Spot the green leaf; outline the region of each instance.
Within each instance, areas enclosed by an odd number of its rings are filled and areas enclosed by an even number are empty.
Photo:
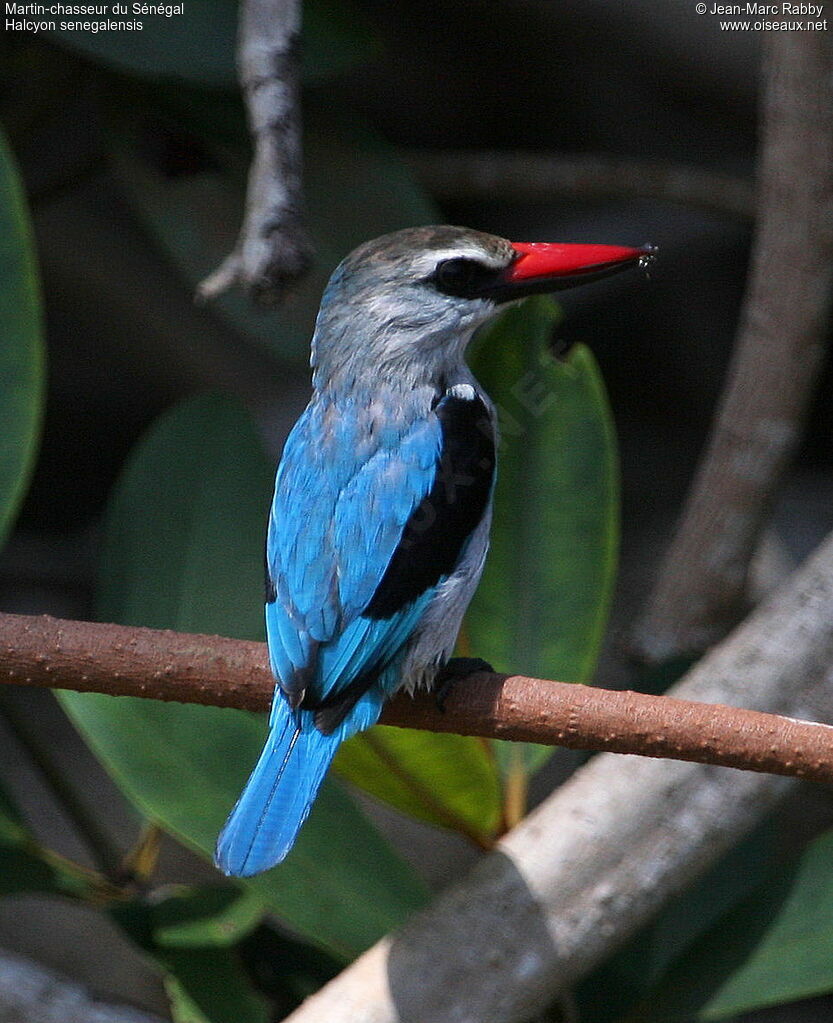
[[[316,262],[310,274],[299,284],[290,301],[278,310],[255,309],[247,295],[234,288],[211,304],[228,323],[279,358],[306,365],[309,357],[309,344],[321,296],[332,270],[345,255],[368,238],[410,225],[434,222],[438,215],[397,156],[359,126],[336,123],[330,113],[311,104],[305,120],[305,183],[310,229],[316,246]],[[230,159],[226,151],[214,153],[217,168],[180,176],[165,175],[143,156],[138,145],[128,142],[118,153],[114,161],[136,213],[192,289],[213,271],[234,247],[243,212],[248,151],[239,146]]]
[[[275,1020],[287,1017],[299,1004],[339,973],[343,964],[320,949],[285,935],[267,921],[241,943],[239,950],[248,974],[256,979],[258,988],[273,1001]]]
[[[765,1007],[833,992],[833,830],[825,833],[807,848],[797,864],[774,873],[763,886],[724,917],[690,952],[629,1019],[655,1021],[689,1020],[708,1021],[724,1019]]]
[[[208,87],[231,89],[237,87],[235,56],[238,4],[233,0],[185,0],[183,13],[170,15],[134,13],[134,6],[131,0],[127,3],[129,14],[115,19],[141,24],[141,29],[93,32],[58,27],[47,35],[62,46],[116,71],[152,80],[165,79]],[[380,49],[368,21],[358,9],[344,0],[305,0],[302,36],[302,73],[305,81],[314,82],[324,80],[374,55]],[[80,19],[65,19],[77,24]]]
[[[253,990],[233,945],[255,927],[264,911],[256,897],[237,887],[186,889],[155,898],[152,902],[138,902],[112,908],[111,915],[133,939],[162,969],[175,1023],[267,1023],[270,1017],[265,1000]]]
[[[78,866],[44,849],[22,836],[17,839],[12,838],[6,833],[0,833],[0,895],[31,893],[47,894],[69,898],[89,904],[97,904],[101,899],[105,886],[99,884],[97,878]]]
[[[166,971],[164,983],[170,1002],[174,1023],[269,1023],[272,1017],[265,999],[254,990],[236,956],[230,950],[212,949],[170,949],[155,956]]]
[[[4,135],[0,132],[0,546],[5,539],[25,491],[33,466],[40,426],[44,386],[44,362],[41,337],[42,319],[38,278],[31,227],[18,175]]]
[[[273,478],[247,416],[230,401],[212,397],[191,400],[162,417],[134,453],[110,502],[103,557],[99,612],[103,618],[131,624],[262,638],[262,544]],[[128,796],[151,818],[158,821],[184,842],[211,857],[216,836],[256,760],[265,737],[265,720],[258,716],[223,709],[90,694],[63,693],[61,699],[83,735]],[[245,883],[298,932],[344,956],[355,955],[404,919],[426,897],[422,886],[361,814],[337,782],[327,781],[290,857],[278,868]]]
[[[200,943],[194,947],[167,940],[179,920],[188,927],[188,917],[208,924],[214,910],[216,922],[227,921],[234,907],[253,900],[230,888],[223,897],[218,889],[187,889],[115,905],[110,908],[110,916],[154,963],[161,968],[175,1023],[268,1023],[270,1016],[265,1000],[253,989],[236,950],[224,941],[204,943],[205,927],[192,931]],[[244,937],[245,930],[235,926],[236,938]]]
[[[153,906],[156,945],[169,948],[190,947],[230,947],[251,932],[260,922],[264,913],[262,901],[249,889],[228,885],[186,889],[173,893]]]
[[[248,639],[263,638],[263,539],[275,472],[265,457],[247,413],[234,402],[213,394],[188,400],[162,416],[138,445],[113,493],[108,510],[96,609],[101,620],[183,631],[217,633]]]
[[[413,816],[433,824],[459,831],[480,845],[488,845],[497,832],[501,817],[501,792],[495,759],[483,741],[467,737],[380,726],[356,736],[341,747],[335,761],[336,768],[342,776],[382,800]]]
[[[586,682],[592,675],[604,635],[616,571],[618,544],[618,461],[614,430],[601,378],[591,352],[584,346],[575,346],[565,361],[556,361],[549,349],[553,329],[559,319],[558,307],[548,298],[537,298],[508,310],[482,335],[471,360],[473,371],[497,405],[501,430],[491,547],[483,578],[465,622],[464,633],[471,653],[492,663],[497,669],[574,682]],[[505,758],[522,756],[528,772],[551,754],[549,749],[500,745]]]

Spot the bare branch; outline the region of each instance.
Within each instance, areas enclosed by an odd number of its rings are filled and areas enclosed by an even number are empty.
[[[752,185],[744,179],[696,167],[596,154],[546,154],[538,152],[422,151],[407,153],[406,158],[428,191],[441,200],[462,201],[477,199],[525,202],[550,202],[559,198],[652,198],[702,208],[748,220],[754,216],[754,197]]]
[[[313,250],[303,220],[301,122],[299,88],[299,40],[301,21],[301,0],[246,0],[241,4],[238,50],[238,66],[255,149],[250,170],[243,226],[235,248],[218,269],[198,286],[198,297],[209,300],[238,282],[263,304],[273,304],[307,271]]]
[[[827,33],[771,33],[767,38],[762,150],[760,160],[760,216],[737,344],[709,445],[691,489],[679,529],[663,563],[656,587],[634,637],[634,652],[652,662],[703,649],[723,636],[744,613],[750,563],[765,526],[773,497],[798,439],[801,422],[822,361],[833,279],[833,93],[831,82],[831,41]]]
[[[457,685],[440,712],[431,694],[395,699],[385,710],[382,723],[439,731],[699,762],[833,782],[833,728],[728,706],[694,703],[636,693],[611,691],[523,677],[481,673]],[[274,686],[264,644],[164,631],[4,614],[0,616],[0,678],[3,682],[263,710],[269,706]],[[833,632],[833,619],[817,625]],[[833,591],[833,573],[822,585]]]
[[[596,966],[667,901],[720,856],[784,796],[789,784],[773,777],[704,766],[600,754],[592,760],[479,860],[472,872],[394,934],[380,942],[295,1011],[286,1023],[448,1023],[453,1020],[513,1023],[529,1019]],[[765,711],[833,719],[833,677],[824,678],[833,657],[833,536],[781,591],[703,660],[674,691],[674,698],[732,704],[745,703]]]

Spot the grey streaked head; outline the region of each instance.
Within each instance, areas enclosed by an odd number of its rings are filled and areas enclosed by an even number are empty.
[[[443,225],[405,229],[364,243],[347,256],[335,270],[324,293],[312,343],[312,364],[317,385],[342,377],[353,380],[379,373],[401,373],[409,380],[427,382],[462,362],[464,350],[475,329],[492,316],[499,304],[536,292],[572,286],[649,258],[648,250],[589,245],[520,244],[470,229]]]
[[[347,256],[335,270],[324,293],[313,339],[312,366],[328,376],[344,367],[354,376],[365,364],[374,373],[385,367],[410,368],[412,364],[458,359],[475,329],[493,313],[494,303],[474,290],[478,278],[495,278],[517,257],[510,241],[460,227],[434,226],[405,229],[364,243]]]
[[[514,259],[516,254],[510,242],[499,237],[465,228],[445,225],[403,229],[363,243],[343,260],[333,277],[342,274],[357,276],[368,273],[388,279],[401,280],[403,276],[430,276],[440,261],[449,258],[467,258],[484,263],[496,269],[502,269]]]

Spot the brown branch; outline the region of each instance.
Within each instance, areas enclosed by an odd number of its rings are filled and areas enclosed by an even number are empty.
[[[381,722],[395,726],[714,764],[833,783],[833,727],[725,706],[626,692],[619,692],[525,677],[480,673],[454,687],[441,713],[432,695],[399,696],[386,707]],[[261,710],[269,707],[273,686],[264,644],[222,638],[122,626],[3,614],[0,618],[0,682]]]
[[[300,0],[246,0],[241,4],[238,49],[238,68],[255,149],[249,174],[244,221],[235,249],[215,271],[199,285],[197,293],[200,299],[209,300],[235,284],[242,284],[262,304],[273,304],[307,271],[313,251],[303,219],[301,125],[299,89],[299,40],[301,21]]]
[[[766,75],[759,177],[760,215],[736,349],[707,450],[689,494],[679,528],[661,568],[659,578],[633,642],[635,653],[652,662],[703,649],[725,635],[744,614],[750,563],[767,521],[772,501],[800,433],[800,425],[821,365],[833,282],[833,88],[831,84],[831,42],[827,33],[771,33],[766,40]]]
[[[561,198],[651,198],[702,208],[749,220],[754,214],[754,195],[752,185],[742,178],[696,167],[597,154],[546,154],[537,152],[421,151],[406,154],[406,158],[426,189],[442,201],[467,201],[478,199],[539,203]]]

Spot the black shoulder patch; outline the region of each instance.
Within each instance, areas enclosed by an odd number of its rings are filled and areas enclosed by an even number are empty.
[[[389,618],[453,571],[466,541],[480,521],[489,501],[495,471],[495,442],[493,426],[484,402],[476,393],[471,399],[450,395],[443,397],[434,409],[441,422],[443,443],[432,489],[414,510],[404,528],[402,537],[372,598],[363,612],[365,616],[376,619]]]

